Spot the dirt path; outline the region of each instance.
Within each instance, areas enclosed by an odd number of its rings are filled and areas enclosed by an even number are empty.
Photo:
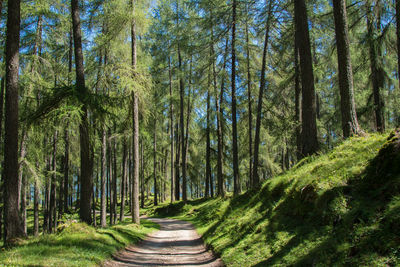
[[[207,250],[202,240],[192,225],[187,222],[171,219],[166,219],[150,218],[150,220],[161,225],[160,230],[150,235],[144,240],[133,246],[128,247],[124,250],[113,256],[113,260],[106,262],[104,266],[110,267],[131,266],[206,266],[211,267],[224,266],[221,260],[215,257],[212,252]]]

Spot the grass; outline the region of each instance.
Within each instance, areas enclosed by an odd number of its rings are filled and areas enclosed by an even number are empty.
[[[130,244],[135,243],[144,238],[146,234],[158,229],[158,225],[146,220],[142,220],[140,226],[129,223],[130,217],[125,222],[111,227],[101,229],[97,229],[82,223],[73,223],[70,221],[66,224],[60,226],[63,230],[56,234],[43,235],[38,237],[20,241],[20,245],[10,249],[4,250],[0,253],[0,266],[67,266],[96,266],[108,258],[118,250]]]
[[[351,138],[327,154],[307,158],[285,173],[266,181],[260,190],[249,192],[233,198],[221,198],[190,201],[186,203],[178,202],[153,210],[154,216],[169,216],[190,221],[194,224],[206,243],[220,256],[227,266],[400,266],[400,145],[399,136],[391,137],[389,142],[386,135],[374,134],[364,138]]]

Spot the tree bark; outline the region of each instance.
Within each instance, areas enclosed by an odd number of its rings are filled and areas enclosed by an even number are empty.
[[[240,192],[240,186],[238,154],[238,147],[237,124],[236,99],[236,50],[235,46],[236,36],[236,16],[237,0],[232,0],[232,34],[231,49],[232,62],[231,67],[232,65],[231,76],[231,86],[232,108],[232,137],[233,137],[232,141],[233,165],[233,171],[234,191],[234,195],[238,195]]]
[[[141,186],[140,184],[141,192],[141,208],[144,208],[145,204],[144,202],[145,198],[145,182],[144,165],[144,155],[143,142],[141,138],[140,140],[140,147],[141,151],[140,156],[141,174]]]
[[[333,6],[335,25],[335,29],[337,50],[339,73],[339,84],[341,100],[342,129],[344,138],[347,138],[353,135],[358,135],[361,131],[359,126],[357,117],[354,97],[352,67],[351,62],[349,42],[346,6],[346,0],[333,1]]]
[[[156,136],[157,132],[156,133],[157,127],[156,118],[154,118],[154,124],[153,143],[153,169],[154,187],[154,206],[156,206],[158,205],[158,201],[157,194],[158,196],[157,179],[157,146],[156,142],[157,142]]]
[[[206,118],[206,167],[205,188],[205,198],[209,197],[210,189],[211,174],[210,153],[210,114],[211,110],[210,103],[210,87],[211,83],[210,72],[209,70],[208,78],[207,97],[207,102],[206,113],[207,111]]]
[[[122,164],[122,168],[121,187],[121,197],[120,216],[120,222],[122,222],[124,221],[125,201],[125,189],[127,178],[127,149],[126,138],[124,138],[123,141],[123,149]]]
[[[68,207],[69,185],[69,139],[68,126],[68,122],[67,125],[64,131],[64,160],[63,164],[64,178],[64,185],[63,198],[63,202],[64,208],[63,206],[64,213],[68,213],[69,212]]]
[[[49,232],[52,233],[56,228],[57,217],[56,216],[56,183],[57,183],[56,179],[57,179],[56,173],[57,169],[56,170],[57,163],[56,165],[57,145],[57,134],[58,136],[57,130],[54,134],[53,139],[53,149],[51,169],[52,170],[50,192],[49,221]]]
[[[252,134],[253,130],[252,121],[252,104],[251,85],[251,81],[250,60],[249,34],[248,19],[248,15],[246,18],[245,27],[246,49],[246,56],[247,78],[247,83],[248,117],[248,124],[249,152],[249,171],[250,187],[252,186],[253,172],[253,151]]]
[[[319,146],[317,136],[316,111],[315,89],[314,84],[313,64],[312,61],[310,40],[309,33],[307,11],[306,5],[304,0],[294,0],[295,25],[296,29],[295,31],[298,36],[299,41],[300,67],[302,90],[302,156],[307,156],[315,153],[319,150]]]
[[[170,106],[170,129],[171,149],[171,178],[171,203],[175,201],[175,179],[174,164],[175,166],[174,157],[174,145],[175,147],[174,140],[174,111],[173,99],[172,90],[172,76],[171,63],[171,59],[172,58],[168,57],[168,64],[169,82],[169,86]]]
[[[176,149],[175,172],[175,198],[176,200],[180,200],[180,150],[181,144],[180,140],[181,136],[178,130],[179,130],[179,125],[177,122],[175,126],[176,128]]]
[[[266,63],[269,35],[270,26],[272,18],[272,0],[270,0],[268,8],[268,15],[266,23],[264,44],[262,62],[260,85],[258,98],[257,111],[256,124],[254,146],[254,155],[253,174],[252,185],[251,183],[252,188],[258,188],[260,185],[260,178],[258,173],[259,161],[260,132],[261,124],[262,106],[264,91],[266,83],[265,79]]]
[[[134,170],[133,177],[133,181],[132,185],[133,185],[132,191],[133,195],[132,203],[133,209],[132,218],[132,222],[137,223],[135,224],[140,224],[139,211],[139,167],[140,169],[139,160],[139,108],[138,104],[139,100],[136,94],[133,91],[133,157],[134,165],[133,172]],[[133,19],[131,27],[131,33],[132,43],[131,41],[132,49],[132,67],[134,71],[136,68],[136,39],[135,20]],[[132,11],[134,14],[134,1],[132,0]]]
[[[39,232],[39,189],[36,178],[35,177],[34,186],[34,228],[33,230],[34,236],[38,236]],[[38,163],[37,166],[38,168]]]
[[[381,53],[381,44],[374,38],[375,32],[373,19],[374,17],[371,10],[371,5],[370,1],[367,1],[367,9],[368,7],[367,16],[367,37],[369,48],[370,64],[372,80],[373,94],[374,104],[375,122],[377,131],[382,133],[385,129],[385,125],[384,121],[383,110],[384,103],[380,93],[384,85],[384,71],[382,66]],[[380,14],[377,14],[378,19],[377,27],[379,32],[379,20]]]
[[[19,215],[18,198],[18,96],[19,52],[20,26],[20,0],[8,0],[8,7],[7,29],[6,40],[6,87],[5,120],[4,158],[3,172],[4,182],[4,213],[5,231],[4,244],[9,245],[17,238],[25,236]]]
[[[181,152],[182,160],[182,197],[183,201],[187,201],[187,194],[186,167],[186,153],[185,144],[184,115],[184,86],[182,64],[182,60],[180,48],[178,45],[178,63],[180,74],[179,84],[180,90],[180,118],[181,140],[181,146],[182,154]]]
[[[114,137],[113,142],[113,154],[112,152],[113,158],[113,168],[112,166],[113,172],[112,184],[113,190],[112,188],[113,194],[113,199],[112,203],[113,211],[113,220],[112,224],[116,224],[117,222],[117,207],[118,201],[117,182],[117,143]],[[116,132],[116,127],[114,123],[114,132]]]
[[[225,83],[225,77],[226,76],[222,75],[221,82],[221,86],[219,94],[219,98],[216,102],[218,103],[217,108],[217,133],[218,145],[217,168],[217,177],[218,185],[217,192],[218,196],[224,197],[225,193],[224,186],[223,161],[224,154],[223,153],[224,140],[223,129],[223,117],[224,119],[223,110],[224,91]],[[228,39],[226,39],[223,66],[222,70],[226,69],[227,58],[228,52]],[[216,72],[214,67],[214,77],[215,75],[214,82],[216,88]],[[214,65],[215,67],[215,62]]]
[[[83,103],[82,109],[81,122],[79,126],[80,140],[80,172],[81,185],[80,202],[80,212],[79,210],[80,219],[88,224],[92,224],[91,208],[92,206],[93,182],[92,171],[92,164],[90,158],[89,130],[87,108],[86,103]],[[75,54],[76,76],[76,84],[79,95],[85,99],[86,93],[83,59],[82,44],[82,37],[80,23],[79,9],[78,0],[71,0],[71,8]]]
[[[298,36],[299,35],[295,34],[294,51],[294,62],[295,72],[294,76],[295,82],[295,122],[296,124],[295,128],[296,148],[296,154],[297,160],[300,160],[302,156],[302,152],[301,129],[301,88],[300,77],[299,54],[299,47],[298,42],[301,40],[298,40]]]

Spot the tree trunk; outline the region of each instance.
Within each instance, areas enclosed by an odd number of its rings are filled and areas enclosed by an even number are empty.
[[[34,228],[33,230],[34,236],[38,236],[39,232],[39,189],[36,178],[35,177],[34,186]],[[38,163],[37,165],[37,170],[38,168]]]
[[[311,52],[307,12],[306,4],[304,0],[294,1],[295,25],[296,29],[295,31],[298,36],[299,43],[300,67],[302,90],[302,156],[307,156],[315,153],[318,151],[319,147],[317,136],[316,111],[316,106],[314,82],[313,66]]]
[[[225,78],[222,74],[221,82],[221,86],[219,94],[219,98],[220,99],[216,100],[217,106],[216,108],[217,112],[217,133],[218,145],[217,168],[217,177],[218,185],[217,192],[218,196],[224,197],[225,193],[224,188],[223,165],[223,143],[224,145],[223,136],[223,104],[224,94]],[[227,69],[226,68],[228,49],[228,39],[226,39],[225,48],[224,61],[223,66],[223,70]],[[216,88],[216,80],[215,61],[214,64],[214,85]]]
[[[172,58],[168,57],[168,64],[169,82],[169,86],[170,106],[170,129],[171,149],[171,203],[175,201],[175,179],[174,164],[175,166],[174,157],[174,128],[174,107],[173,103],[172,86],[172,78],[171,63],[171,59]]]
[[[385,129],[385,126],[383,112],[383,100],[380,94],[381,89],[383,88],[384,82],[384,72],[380,55],[381,55],[381,44],[374,37],[375,33],[373,17],[374,17],[371,10],[371,5],[370,1],[367,1],[367,6],[368,10],[367,15],[367,36],[369,48],[370,64],[372,80],[373,94],[374,103],[375,121],[377,131],[382,133]],[[378,32],[380,29],[379,23],[377,23]],[[377,16],[379,21],[379,13]]]
[[[353,80],[348,33],[348,29],[346,9],[346,0],[338,0],[333,2],[333,6],[335,25],[336,40],[339,72],[339,84],[341,100],[342,129],[344,138],[348,138],[352,135],[358,135],[361,131],[358,123],[355,104],[353,86]]]
[[[117,182],[117,143],[114,137],[113,142],[113,154],[112,152],[113,158],[113,168],[112,166],[113,172],[112,184],[113,190],[112,188],[113,194],[113,200],[112,204],[113,208],[113,220],[112,224],[116,224],[117,222],[117,207],[118,201]],[[114,132],[116,132],[116,127],[114,124]]]
[[[133,159],[134,165],[133,172],[134,170],[133,177],[133,181],[132,185],[133,185],[132,191],[133,195],[132,203],[133,209],[132,218],[132,222],[137,223],[135,224],[140,224],[139,211],[139,150],[139,108],[138,104],[139,100],[136,94],[137,93],[133,93]],[[132,67],[134,71],[136,68],[136,38],[135,25],[135,21],[133,18],[131,29],[131,33],[132,43],[131,41],[132,49]],[[134,0],[132,0],[132,12],[134,15]]]
[[[24,175],[22,175],[22,179],[21,196],[21,212],[22,226],[24,230],[24,233],[27,234],[27,209],[26,211],[27,205],[27,198],[26,194],[27,188],[27,179],[26,174]]]
[[[21,220],[19,216],[18,197],[18,88],[19,60],[20,12],[20,0],[8,0],[8,12],[6,42],[6,97],[5,120],[4,158],[3,172],[4,180],[4,217],[5,227],[4,244],[8,245],[13,242],[15,238],[26,237],[21,224]]]
[[[156,134],[157,126],[156,121],[157,121],[155,117],[154,119],[154,124],[153,143],[153,169],[154,187],[154,206],[156,206],[158,205],[158,201],[157,194],[158,196],[157,179],[157,150],[156,141],[157,143]]]
[[[68,126],[68,122],[67,125],[64,131],[64,160],[63,164],[64,178],[64,188],[63,195],[64,213],[68,213],[69,212],[68,207],[69,185],[69,139]]]
[[[52,233],[56,228],[56,223],[57,219],[56,214],[56,186],[57,180],[56,182],[57,177],[56,174],[57,168],[56,170],[57,163],[56,165],[57,145],[57,134],[58,136],[57,130],[54,134],[53,141],[53,149],[51,169],[52,170],[51,181],[50,193],[49,222],[49,232]]]
[[[145,182],[144,165],[144,155],[143,142],[141,138],[140,143],[140,147],[141,151],[140,155],[141,175],[141,186],[140,184],[141,190],[141,208],[144,208],[145,204],[144,202],[145,198]]]
[[[210,86],[211,80],[210,76],[210,72],[209,70],[208,79],[207,97],[207,101],[206,128],[206,167],[205,188],[205,198],[209,197],[210,187],[211,174],[210,153],[210,114],[211,110],[210,103]]]
[[[107,152],[106,132],[105,127],[103,124],[102,136],[101,157],[101,197],[100,218],[100,223],[101,227],[106,227],[106,216],[107,212],[106,207],[107,206],[106,199],[106,184],[107,168],[106,164],[107,160],[106,152]]]
[[[236,51],[235,47],[236,35],[236,14],[237,0],[232,0],[232,39],[231,43],[232,53],[232,57],[231,86],[232,108],[232,142],[233,150],[232,148],[233,158],[233,171],[234,191],[234,195],[237,195],[241,192],[240,187],[238,153],[238,147],[237,124],[236,100]]]
[[[399,89],[397,90],[400,90],[400,0],[396,0],[396,28],[397,46],[397,53],[398,69],[397,76],[399,83]],[[396,126],[399,126],[400,124],[400,117],[399,112],[397,109],[395,112]]]
[[[22,135],[20,146],[18,170],[18,202],[17,204],[20,210],[22,227],[25,229],[26,219],[26,209],[26,204],[24,208],[22,208],[22,206],[23,198],[25,194],[23,184],[24,175],[22,167],[22,164],[24,160],[26,155],[26,151],[27,133],[25,129],[24,128]],[[26,230],[25,233],[26,235]]]
[[[123,143],[123,149],[122,164],[122,168],[121,187],[121,197],[120,216],[120,222],[122,222],[124,221],[125,201],[125,188],[127,177],[127,148],[126,139],[124,136]]]
[[[262,106],[264,91],[266,83],[265,79],[266,63],[269,35],[270,26],[272,18],[272,0],[269,0],[268,13],[265,30],[266,30],[265,35],[263,52],[261,73],[260,84],[258,99],[257,110],[256,125],[254,147],[254,155],[253,174],[252,185],[251,183],[252,188],[258,188],[260,185],[260,178],[258,174],[259,160],[260,133],[261,125]]]
[[[295,127],[296,149],[296,154],[297,160],[300,160],[302,156],[301,157],[302,153],[301,128],[301,90],[300,77],[299,54],[299,47],[298,42],[301,40],[298,40],[298,35],[296,34],[295,33],[294,56],[295,78],[294,76],[295,82],[295,121],[296,125]]]
[[[178,45],[178,63],[180,75],[179,83],[180,91],[180,118],[181,140],[181,147],[182,155],[181,153],[182,159],[182,197],[183,201],[187,201],[187,195],[186,166],[186,153],[185,144],[184,115],[184,86],[182,64],[182,60],[180,48]]]
[[[249,172],[250,186],[252,186],[253,172],[253,154],[252,133],[253,129],[252,122],[252,106],[251,85],[251,81],[250,60],[249,35],[248,18],[248,17],[247,15],[245,24],[246,52],[246,56],[247,78],[247,87],[248,109],[248,124],[249,152]],[[246,4],[246,8],[247,10],[247,6]]]
[[[79,126],[80,140],[80,176],[81,182],[80,205],[80,212],[79,210],[80,219],[88,224],[92,224],[92,218],[91,213],[93,188],[92,165],[90,158],[89,130],[87,110],[86,103],[82,107],[81,122]],[[86,92],[83,59],[81,30],[80,25],[79,9],[78,0],[71,0],[71,8],[73,31],[75,56],[76,74],[76,84],[78,92],[81,97],[86,97]]]
[[[176,123],[176,146],[176,150],[175,171],[176,169],[175,176],[175,198],[176,200],[180,200],[180,150],[181,144],[180,140],[181,136],[178,130],[180,129],[178,125],[180,124]]]

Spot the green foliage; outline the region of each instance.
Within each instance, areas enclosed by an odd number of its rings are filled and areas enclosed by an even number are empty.
[[[5,250],[0,253],[0,265],[11,266],[85,266],[97,266],[118,250],[130,244],[135,243],[144,238],[146,234],[158,229],[158,225],[146,220],[142,220],[140,226],[126,222],[125,223],[102,229],[96,229],[85,224],[72,221],[68,221],[64,224],[59,226],[59,233],[46,235],[20,242],[19,246]]]
[[[186,203],[180,202],[164,206],[154,211],[155,216],[173,216],[193,222],[207,244],[212,247],[228,266],[328,266],[332,265],[365,266],[394,266],[400,264],[399,188],[400,184],[398,133],[388,139],[383,135],[370,135],[364,138],[351,138],[328,153],[306,159],[284,174],[267,180],[259,192],[248,192],[235,198],[197,200]]]

